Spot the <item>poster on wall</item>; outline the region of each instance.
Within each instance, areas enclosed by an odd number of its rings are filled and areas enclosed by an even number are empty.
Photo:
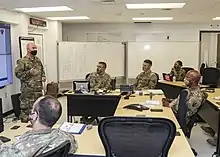
[[[32,42],[33,44],[34,42],[34,38],[32,37],[19,37],[19,42],[20,52],[20,56],[21,58],[25,56],[27,53],[26,47],[28,43]]]

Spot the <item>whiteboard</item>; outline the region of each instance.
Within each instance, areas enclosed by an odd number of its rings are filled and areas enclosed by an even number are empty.
[[[125,69],[124,62],[125,64],[124,57],[125,59],[124,50],[124,46],[123,44],[119,42],[115,43],[111,42],[59,42],[58,47],[58,67],[59,81],[67,81],[77,79],[84,79],[86,75],[87,74],[96,71],[96,67],[99,61],[103,61],[107,63],[107,67],[106,72],[112,77],[124,76],[124,67]]]
[[[174,64],[175,61],[180,60],[183,62],[183,66],[186,67],[191,67],[195,69],[198,69],[199,61],[199,42],[128,42],[128,65],[127,69],[128,73],[128,78],[136,78],[136,77],[142,70],[142,66],[143,62],[145,59],[149,59],[153,61],[152,71],[153,71],[159,74],[162,79],[162,73],[169,73]]]

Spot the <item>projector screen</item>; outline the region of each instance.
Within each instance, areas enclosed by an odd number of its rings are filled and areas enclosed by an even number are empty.
[[[0,87],[3,87],[7,85],[12,83],[13,79],[12,78],[12,65],[11,48],[11,37],[10,33],[11,33],[10,29],[10,25],[8,24],[1,24],[0,22]]]

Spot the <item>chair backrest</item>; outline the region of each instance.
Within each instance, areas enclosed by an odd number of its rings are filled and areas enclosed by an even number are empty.
[[[86,81],[90,75],[90,73],[88,73],[85,77]]]
[[[116,78],[117,77],[111,79],[111,90],[115,90],[116,88]]]
[[[205,68],[203,71],[203,77],[202,84],[205,85],[210,85],[210,87],[216,88],[218,84],[218,82],[220,75],[220,70],[216,68]]]
[[[191,70],[194,70],[194,68],[188,67],[183,67],[181,68],[185,70],[185,74],[186,73]]]
[[[21,93],[16,94],[12,95],[11,94],[11,99],[14,112],[16,117],[19,118],[21,110],[20,107],[20,101],[19,96],[20,98]]]
[[[162,118],[152,118],[130,117],[109,117],[101,120],[100,124],[98,128],[100,137],[105,149],[106,157],[167,157],[168,152],[176,134],[176,128],[175,124],[171,120]]]
[[[54,149],[42,154],[36,157],[67,157],[69,152],[70,148],[71,145],[69,141],[66,141],[63,143],[58,147]]]
[[[176,116],[177,119],[182,129],[186,136],[187,129],[186,122],[186,120],[185,120],[188,107],[187,104],[187,97],[189,93],[186,89],[185,89],[181,91],[179,100],[178,109]]]
[[[188,94],[189,94],[187,90],[182,90],[180,94],[179,104],[178,109],[178,113],[177,111],[176,117],[186,137],[190,138],[192,129],[196,121],[198,116],[198,112],[199,112],[202,106],[205,102],[208,96],[206,93],[206,95],[203,99],[203,101],[202,101],[200,106],[195,114],[190,117],[188,122],[186,122],[186,114],[188,109],[187,102],[187,98]]]

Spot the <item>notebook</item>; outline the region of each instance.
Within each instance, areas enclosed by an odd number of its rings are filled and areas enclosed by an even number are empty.
[[[75,134],[81,134],[84,130],[86,126],[87,125],[83,124],[74,123],[65,122],[60,126],[60,130],[70,133]]]

